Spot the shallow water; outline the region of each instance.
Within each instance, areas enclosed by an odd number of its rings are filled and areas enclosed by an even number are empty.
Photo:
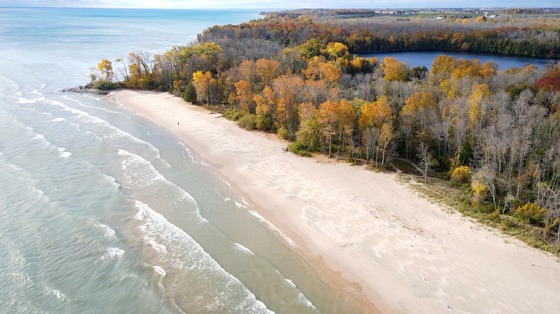
[[[78,9],[0,9],[0,179],[0,313],[262,313],[354,313],[359,307],[345,300],[339,291],[324,282],[310,264],[294,252],[293,242],[255,211],[221,178],[209,167],[193,157],[188,148],[162,129],[98,96],[59,92],[63,88],[86,83],[89,68],[103,58],[115,59],[133,51],[160,52],[193,39],[202,28],[213,24],[236,23],[257,17],[257,11],[91,10]]]

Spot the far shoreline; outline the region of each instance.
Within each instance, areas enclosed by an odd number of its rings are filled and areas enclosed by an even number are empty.
[[[435,313],[446,312],[451,308],[461,311],[476,312],[499,310],[504,312],[549,311],[555,309],[554,294],[549,291],[560,291],[560,280],[543,269],[536,269],[533,264],[560,269],[560,263],[551,255],[530,248],[516,240],[499,234],[455,213],[450,213],[438,205],[430,203],[397,182],[392,174],[375,173],[340,163],[320,163],[316,160],[283,153],[284,142],[268,139],[265,135],[243,130],[233,123],[210,114],[206,109],[188,104],[181,99],[165,93],[143,92],[124,90],[110,93],[109,97],[127,109],[165,128],[201,157],[209,162],[218,174],[225,177],[267,219],[302,246],[302,252],[325,267],[319,271],[331,280],[331,274],[358,290],[372,303],[371,309],[383,312],[416,312]]]

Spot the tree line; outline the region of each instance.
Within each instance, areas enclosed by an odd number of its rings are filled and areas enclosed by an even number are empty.
[[[474,210],[502,217],[513,217],[519,222],[540,227],[545,241],[560,241],[560,66],[552,65],[539,69],[535,65],[498,71],[495,63],[458,59],[441,55],[434,59],[430,70],[424,67],[411,68],[394,58],[364,58],[354,54],[348,44],[356,33],[347,30],[325,35],[323,28],[308,17],[288,18],[283,16],[275,19],[267,18],[238,25],[215,26],[202,33],[195,44],[174,47],[165,53],[153,56],[143,53],[130,53],[128,58],[114,61],[102,60],[96,69],[98,84],[172,92],[190,102],[211,106],[244,128],[272,132],[291,141],[290,150],[301,155],[318,153],[355,162],[365,162],[376,168],[389,168],[396,157],[407,159],[418,164],[425,181],[430,176],[439,176],[466,190]]]

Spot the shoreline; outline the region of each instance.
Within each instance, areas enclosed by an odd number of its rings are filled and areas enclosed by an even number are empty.
[[[213,170],[233,185],[257,211],[297,243],[297,250],[309,260],[329,282],[341,287],[348,295],[363,303],[368,312],[402,312],[441,313],[450,311],[519,313],[530,312],[552,312],[557,309],[556,292],[560,290],[560,264],[554,256],[531,248],[517,240],[499,233],[419,197],[416,193],[395,181],[395,175],[365,171],[363,167],[329,162],[322,158],[304,158],[282,151],[286,144],[271,134],[247,131],[201,107],[191,105],[170,94],[124,90],[110,93],[108,97],[125,108],[165,128],[191,149],[195,155],[208,162]]]

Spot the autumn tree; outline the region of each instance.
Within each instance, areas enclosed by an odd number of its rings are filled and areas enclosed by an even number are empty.
[[[404,81],[408,79],[408,67],[406,63],[398,61],[396,58],[391,57],[387,57],[382,60],[381,67],[383,69],[384,79],[388,81]]]
[[[255,69],[256,73],[260,78],[262,86],[266,86],[271,84],[273,80],[280,76],[281,72],[281,65],[278,61],[274,60],[261,58],[261,59],[257,60],[255,64]]]
[[[255,110],[254,95],[251,89],[251,83],[245,80],[241,80],[235,83],[236,93],[236,99],[241,109],[245,113],[254,114]]]
[[[207,104],[215,104],[220,100],[217,96],[218,90],[218,85],[217,81],[210,72],[204,72],[198,71],[193,74],[192,81],[196,91],[197,100],[202,103]]]
[[[274,120],[276,105],[276,97],[274,92],[271,87],[267,85],[260,94],[254,95],[253,100],[255,104],[256,118],[256,125],[257,129],[270,131],[273,130],[274,124]]]
[[[387,99],[384,97],[375,102],[366,102],[361,105],[360,110],[360,115],[358,123],[362,136],[362,140],[366,150],[366,160],[369,160],[372,156],[372,162],[378,163],[378,153],[382,147],[387,147],[394,136],[393,132],[389,127],[392,116],[392,112],[391,108],[387,103]],[[383,132],[383,143],[380,142]],[[385,124],[384,133],[382,129]],[[383,158],[385,155],[383,148]]]
[[[273,89],[275,93],[276,103],[276,110],[275,117],[280,127],[286,131],[289,138],[293,138],[299,126],[298,115],[298,105],[303,101],[304,89],[305,84],[301,77],[294,75],[283,75],[273,81]]]
[[[334,141],[337,137],[339,146],[344,144],[344,137],[348,137],[352,134],[352,130],[354,121],[355,113],[354,109],[350,103],[345,100],[340,101],[327,101],[321,104],[319,108],[319,122],[321,126],[323,134],[328,143],[328,156],[332,157],[332,147]],[[336,152],[338,157],[340,149]]]
[[[112,82],[114,73],[112,63],[108,59],[104,59],[99,62],[97,68],[101,73],[103,77],[104,80],[108,82]]]

